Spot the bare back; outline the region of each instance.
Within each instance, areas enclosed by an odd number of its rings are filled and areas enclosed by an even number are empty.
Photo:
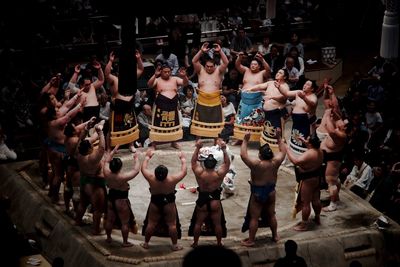
[[[79,168],[82,174],[85,175],[92,177],[104,177],[104,175],[102,169],[104,163],[103,158],[104,151],[102,154],[98,149],[100,148],[94,148],[92,153],[88,155],[84,156],[80,154],[78,154],[77,158],[79,166]]]
[[[317,170],[322,165],[323,161],[323,153],[321,149],[308,149],[308,150],[304,152],[301,156],[301,162],[299,165],[301,171],[303,172],[307,172]]]
[[[129,186],[128,182],[120,177],[122,175],[119,173],[111,173],[106,176],[105,177],[105,178],[107,182],[107,186],[111,189],[113,189],[123,191],[127,191],[129,190]]]
[[[277,179],[277,174],[280,164],[277,164],[277,162],[264,160],[259,160],[258,164],[255,165],[250,168],[251,170],[251,180],[253,185],[260,186],[266,185],[268,183],[276,183]]]
[[[195,174],[196,180],[199,186],[200,191],[205,192],[211,192],[217,190],[221,185],[224,178],[224,176],[220,175],[214,170],[210,170],[204,169],[202,172]]]
[[[154,175],[151,175],[153,176],[149,178],[151,179],[147,179],[149,183],[150,187],[151,194],[169,194],[174,192],[175,188],[177,182],[169,175],[167,177],[164,181],[160,181],[156,179]]]

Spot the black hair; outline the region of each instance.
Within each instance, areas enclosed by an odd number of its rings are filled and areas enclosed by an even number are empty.
[[[64,130],[64,135],[68,137],[72,137],[74,133],[74,129],[75,131],[74,127],[71,122],[67,124]]]
[[[80,154],[85,156],[86,155],[90,152],[89,151],[92,147],[92,145],[89,140],[85,139],[86,140],[82,140],[79,145],[78,150]]]
[[[172,70],[172,68],[167,62],[163,62],[161,66],[161,69],[168,68],[171,70]]]
[[[319,87],[316,82],[316,80],[310,80],[312,83],[312,87],[314,93],[318,88]]]
[[[313,92],[315,92],[318,88],[318,84],[317,86],[316,80],[306,79],[305,82],[310,81],[311,83],[311,87]]]
[[[293,255],[295,255],[297,251],[297,247],[298,247],[296,242],[293,240],[287,240],[284,245],[285,246],[285,250],[286,254]]]
[[[362,149],[357,149],[359,150],[355,150],[353,154],[353,160],[359,160],[364,161],[365,157],[365,151]]]
[[[287,69],[285,68],[281,69],[284,71],[285,80],[289,78],[289,73]]]
[[[192,90],[190,91],[194,92],[194,90],[193,86],[189,84],[190,85],[188,85],[184,87],[183,88],[183,94],[186,95],[188,90]]]
[[[212,154],[209,154],[207,158],[204,161],[204,165],[206,169],[214,169],[217,163],[217,161]]]
[[[210,245],[202,245],[196,247],[188,252],[183,258],[182,267],[191,267],[214,266],[220,266],[241,267],[242,263],[239,256],[236,252],[231,249],[222,246]]]
[[[51,107],[47,107],[46,117],[48,121],[50,121],[55,120],[57,116],[56,115],[56,110],[54,106],[49,106]]]
[[[362,265],[358,260],[354,260],[351,262],[350,263],[349,267],[362,267]]]
[[[265,144],[259,148],[259,154],[261,158],[261,159],[265,160],[269,160],[273,158],[273,156],[274,156],[272,151],[269,145],[267,143]]]
[[[114,158],[110,161],[109,166],[109,167],[112,173],[116,173],[121,170],[123,162],[122,164],[122,162],[120,158]]]
[[[64,266],[64,262],[63,258],[59,257],[55,257],[57,258],[54,258],[52,265],[54,267],[62,267]]]
[[[309,142],[312,146],[314,148],[318,149],[320,148],[320,144],[321,142],[317,135],[315,134],[314,134],[310,136]]]
[[[170,46],[168,45],[166,45],[162,47],[161,52],[161,53],[165,59],[166,60],[171,55],[172,51]]]
[[[167,167],[163,165],[160,165],[156,167],[154,173],[155,171],[155,176],[158,181],[164,181],[166,178],[168,174],[168,169]]]

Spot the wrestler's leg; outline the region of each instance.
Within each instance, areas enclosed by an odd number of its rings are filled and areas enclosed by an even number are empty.
[[[72,199],[73,204],[75,212],[77,212],[78,204],[79,206],[80,194],[80,172],[78,168],[77,167],[73,167],[73,170],[71,180],[73,190]]]
[[[294,230],[300,231],[304,231],[307,230],[307,226],[309,217],[311,212],[311,208],[310,206],[312,198],[313,189],[312,184],[309,183],[311,179],[307,179],[302,181],[303,184],[301,188],[301,192],[302,210],[302,220],[299,224],[294,227]]]
[[[170,203],[164,206],[165,221],[168,226],[168,229],[169,233],[172,243],[172,250],[180,250],[184,247],[178,245],[178,235],[176,225],[176,218],[177,212],[176,208],[175,203]]]
[[[171,147],[175,148],[176,149],[181,149],[181,144],[180,146],[177,142],[173,141],[175,142],[171,142]]]
[[[62,159],[62,155],[61,153],[50,150],[49,151],[49,158],[52,168],[53,174],[52,178],[49,182],[50,187],[49,191],[49,195],[53,203],[57,203],[59,199],[59,191],[61,183],[63,172]]]
[[[39,167],[42,178],[42,180],[44,187],[48,184],[48,178],[49,180],[48,173],[48,165],[49,161],[48,157],[47,148],[45,145],[42,145],[41,147],[39,159]]]
[[[262,205],[256,201],[253,195],[251,195],[249,206],[250,219],[249,226],[249,238],[242,241],[241,244],[244,246],[254,246],[255,239],[256,233],[258,229],[258,221],[261,214],[262,209]]]
[[[328,184],[328,189],[330,197],[330,204],[328,207],[324,208],[324,211],[332,211],[336,210],[337,206],[336,202],[338,201],[338,195],[339,189],[338,184],[340,184],[338,177],[334,176],[326,176],[326,180]]]
[[[116,207],[118,214],[118,216],[121,222],[121,231],[123,239],[123,243],[122,246],[127,247],[134,245],[128,241],[129,229],[130,209],[130,204],[128,200],[126,199],[117,199],[115,202]]]
[[[221,206],[221,201],[219,200],[213,200],[210,202],[211,208],[211,219],[213,223],[217,241],[217,245],[221,246],[222,244],[222,237],[223,231],[222,233],[221,216],[222,211]]]
[[[148,244],[154,232],[158,222],[160,220],[161,216],[159,209],[152,203],[149,204],[148,215],[148,223],[145,232],[145,241],[140,245],[144,248],[147,249],[149,248],[149,244]]]
[[[201,208],[197,206],[195,207],[196,211],[196,220],[193,232],[194,240],[191,246],[194,247],[195,247],[198,245],[198,241],[201,233],[201,227],[208,214],[207,207],[206,205],[205,205],[201,207]]]
[[[93,235],[98,235],[101,233],[100,226],[102,214],[104,213],[105,209],[105,191],[102,187],[95,185],[93,185],[93,193],[90,198],[93,208]]]
[[[279,237],[277,233],[277,222],[275,209],[276,195],[276,191],[274,191],[269,194],[269,198],[267,204],[267,210],[269,222],[270,227],[272,235],[272,239],[275,243],[276,242],[279,240]]]
[[[64,192],[63,197],[64,195],[64,202],[67,215],[68,214],[70,214],[70,202],[72,198],[73,194],[72,178],[74,171],[75,168],[71,166],[67,166],[65,175],[66,179],[66,183],[64,188]],[[75,204],[74,207],[74,209],[76,212],[75,208]]]
[[[315,215],[315,216],[314,220],[316,224],[320,225],[320,215],[322,207],[321,204],[320,197],[320,193],[319,184],[317,179],[314,180],[316,180],[313,194],[312,199],[312,205]]]
[[[112,240],[111,235],[114,223],[116,218],[116,213],[115,215],[114,210],[111,201],[108,201],[107,204],[107,219],[105,224],[105,228],[106,234],[107,235],[106,242],[111,243]]]
[[[88,205],[90,202],[90,196],[92,193],[92,189],[90,184],[86,184],[80,193],[80,199],[76,215],[75,220],[76,224],[78,225],[82,225],[82,218],[85,213],[86,210]]]

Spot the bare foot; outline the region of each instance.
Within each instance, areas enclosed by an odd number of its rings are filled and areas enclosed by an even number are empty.
[[[176,142],[171,142],[171,147],[172,147],[176,149],[181,149],[181,146]]]
[[[306,231],[308,230],[307,223],[302,221],[298,223],[293,229],[297,231]]]
[[[129,148],[130,152],[132,153],[136,153],[137,151],[135,147],[133,146],[135,145],[131,145]]]
[[[92,230],[92,235],[96,236],[101,235],[102,235],[102,231],[100,230]]]
[[[198,243],[192,243],[191,246],[193,248],[197,247],[198,245]]]
[[[217,241],[217,246],[222,246],[220,247],[224,246],[224,244],[222,241],[218,243]]]
[[[316,217],[312,220],[318,225],[321,225],[320,218],[319,216],[314,216]]]
[[[112,238],[111,237],[107,237],[105,241],[108,243],[111,243],[112,242]]]
[[[242,140],[238,140],[236,141],[231,145],[236,146],[240,146],[242,144]]]
[[[139,245],[145,249],[149,249],[149,244],[146,242],[142,243]]]
[[[255,244],[255,242],[251,241],[250,242],[248,238],[245,239],[241,241],[241,245],[247,247],[253,247]]]
[[[129,242],[123,242],[122,245],[122,247],[129,247],[133,246],[133,244]]]
[[[273,236],[272,237],[272,241],[274,242],[278,242],[280,239],[281,238],[277,235]]]
[[[175,251],[182,250],[183,248],[183,247],[177,244],[173,244],[171,247],[172,250]]]

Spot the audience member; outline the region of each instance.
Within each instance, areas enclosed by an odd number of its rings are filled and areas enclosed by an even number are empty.
[[[285,250],[286,256],[283,257],[277,260],[274,266],[275,267],[306,267],[307,265],[303,257],[297,255],[297,247],[298,249],[297,243],[293,240],[287,240],[284,245],[285,246]]]

